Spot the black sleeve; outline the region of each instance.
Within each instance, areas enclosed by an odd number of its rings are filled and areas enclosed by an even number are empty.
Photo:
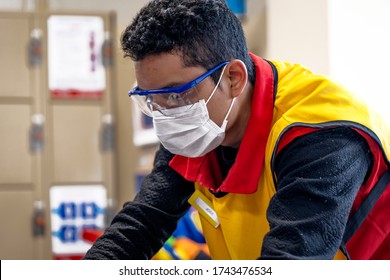
[[[261,259],[332,259],[340,246],[348,216],[357,192],[364,181],[371,164],[371,154],[366,140],[351,128],[333,128],[314,132],[296,139],[283,149],[276,158],[275,169],[277,180],[277,190],[270,203],[267,213],[270,229],[263,241]]]
[[[177,226],[177,222],[186,212],[189,208],[187,200],[194,190],[194,184],[187,181],[167,165],[174,156],[161,146],[156,155],[152,172],[146,177],[142,183],[141,190],[136,196],[133,201],[126,203],[123,208],[114,218],[111,224],[105,231],[103,235],[97,240],[86,254],[84,259],[150,259],[162,246],[165,241],[173,232]]]

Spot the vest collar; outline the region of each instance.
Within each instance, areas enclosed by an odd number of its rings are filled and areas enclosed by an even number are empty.
[[[240,145],[236,159],[226,178],[223,180],[217,157],[215,150],[203,156],[196,158],[188,158],[183,156],[177,155],[170,161],[169,165],[180,174],[189,181],[198,182],[203,186],[210,189],[214,192],[224,192],[244,194],[254,193],[257,189],[264,162],[265,149],[272,122],[274,99],[274,74],[270,64],[264,60],[252,54],[250,54],[255,66],[256,72],[256,79],[253,92],[251,112],[247,127]]]

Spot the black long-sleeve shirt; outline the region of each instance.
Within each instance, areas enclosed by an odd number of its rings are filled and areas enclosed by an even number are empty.
[[[263,240],[263,246],[258,258],[265,259],[331,259],[339,248],[350,209],[357,192],[364,180],[371,164],[371,154],[364,138],[351,129],[341,127],[314,132],[296,139],[285,147],[276,158],[275,170],[277,178],[277,191],[270,202],[267,214],[270,230]],[[143,181],[140,193],[135,197],[134,201],[126,203],[105,233],[86,254],[85,259],[149,259],[155,254],[174,230],[178,221],[189,208],[187,200],[194,190],[194,185],[183,178],[167,165],[173,155],[162,147],[156,154],[154,169]],[[230,157],[226,157],[224,169],[228,169],[232,162]]]

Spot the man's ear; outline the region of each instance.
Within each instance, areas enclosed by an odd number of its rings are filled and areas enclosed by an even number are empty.
[[[236,59],[231,61],[230,61],[228,65],[226,66],[227,68],[225,71],[227,74],[230,81],[230,91],[232,95],[232,97],[238,97],[244,90],[247,83],[248,78],[248,74],[247,69],[243,61]]]

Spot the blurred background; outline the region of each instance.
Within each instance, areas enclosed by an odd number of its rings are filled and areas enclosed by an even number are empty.
[[[102,230],[126,201],[132,200],[143,177],[150,170],[157,144],[150,121],[137,110],[130,101],[127,91],[133,87],[135,80],[132,60],[124,58],[119,46],[120,35],[147,0],[0,0],[0,255],[0,259],[76,259],[81,257],[95,237],[94,230]],[[388,107],[390,51],[390,0],[232,0],[227,2],[242,21],[250,51],[267,59],[284,60],[303,64],[315,72],[331,76],[367,101],[389,120],[390,114]]]

